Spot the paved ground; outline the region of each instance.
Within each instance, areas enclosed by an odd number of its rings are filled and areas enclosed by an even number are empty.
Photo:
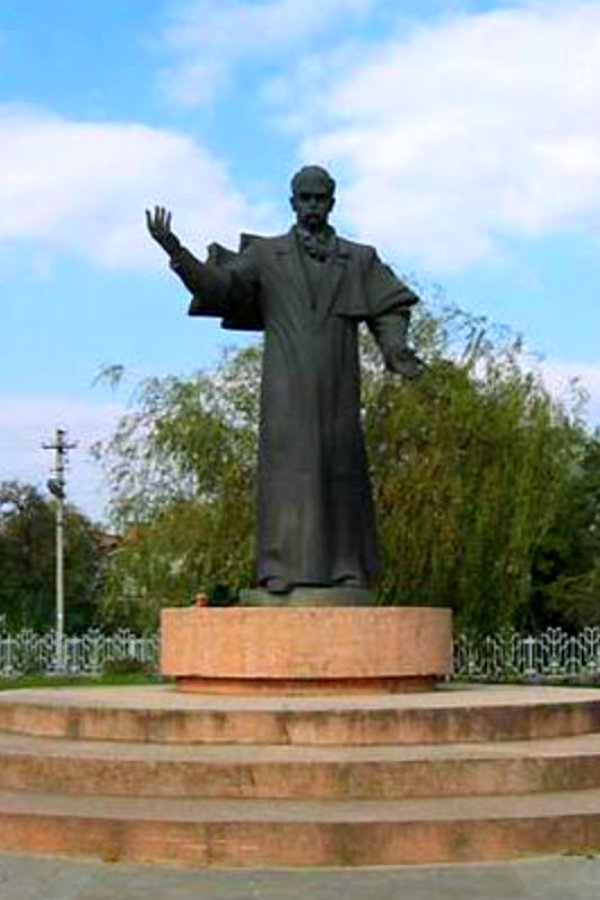
[[[545,858],[516,863],[372,868],[353,870],[330,869],[296,870],[186,870],[154,866],[69,861],[64,859],[0,853],[0,900],[341,900],[493,900],[597,900],[600,896],[600,858]]]

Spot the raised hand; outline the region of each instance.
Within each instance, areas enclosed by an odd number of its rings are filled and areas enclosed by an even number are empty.
[[[153,239],[171,256],[177,252],[181,247],[180,241],[177,237],[171,230],[171,226],[172,214],[165,207],[155,206],[153,212],[146,210],[146,221],[147,227]]]

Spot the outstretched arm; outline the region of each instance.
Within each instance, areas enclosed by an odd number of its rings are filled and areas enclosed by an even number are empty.
[[[203,316],[220,316],[228,323],[237,310],[241,310],[241,317],[244,321],[244,310],[253,304],[255,297],[255,287],[252,268],[245,262],[240,261],[237,266],[221,265],[209,256],[208,264],[202,262],[183,246],[171,228],[172,214],[165,207],[155,206],[153,211],[146,210],[146,222],[149,233],[152,237],[170,257],[170,266],[193,296],[188,314]],[[228,254],[237,261],[238,254]],[[247,324],[238,327],[251,327]],[[225,327],[234,327],[226,323]],[[253,320],[251,314],[248,321]]]
[[[198,314],[217,315],[224,315],[229,307],[228,299],[229,283],[214,267],[208,267],[185,248],[171,229],[172,214],[165,207],[155,206],[153,212],[146,210],[146,220],[148,231],[152,237],[170,257],[170,266],[194,297],[192,314],[199,310]]]

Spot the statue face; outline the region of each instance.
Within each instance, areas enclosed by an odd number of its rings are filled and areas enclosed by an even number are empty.
[[[291,205],[296,214],[298,224],[309,231],[317,231],[323,228],[327,222],[328,216],[336,201],[330,191],[329,184],[318,174],[309,173],[301,177],[296,184],[294,192],[290,200]]]

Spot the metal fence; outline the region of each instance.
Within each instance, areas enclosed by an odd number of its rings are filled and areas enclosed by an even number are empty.
[[[15,678],[29,673],[52,674],[58,672],[75,675],[99,674],[112,664],[138,664],[154,671],[158,668],[159,635],[138,636],[127,630],[120,630],[111,634],[106,634],[100,630],[94,629],[80,635],[65,636],[60,647],[55,631],[50,631],[40,634],[27,629],[16,633],[0,633],[0,677]]]
[[[587,628],[576,634],[570,634],[558,628],[531,635],[507,631],[488,636],[460,634],[454,641],[453,676],[474,681],[487,681],[568,679],[600,682],[600,628]],[[59,647],[55,631],[39,634],[27,629],[16,633],[0,632],[0,678],[16,678],[28,673],[52,674],[58,672],[75,675],[98,674],[114,664],[139,664],[151,671],[158,671],[159,633],[140,636],[124,629],[111,634],[95,629],[81,635],[67,636]]]
[[[455,641],[453,675],[471,680],[486,681],[568,679],[594,681],[600,681],[600,627],[588,627],[576,634],[570,634],[559,628],[551,628],[534,635],[524,635],[515,631],[507,631],[487,636],[461,634]]]

